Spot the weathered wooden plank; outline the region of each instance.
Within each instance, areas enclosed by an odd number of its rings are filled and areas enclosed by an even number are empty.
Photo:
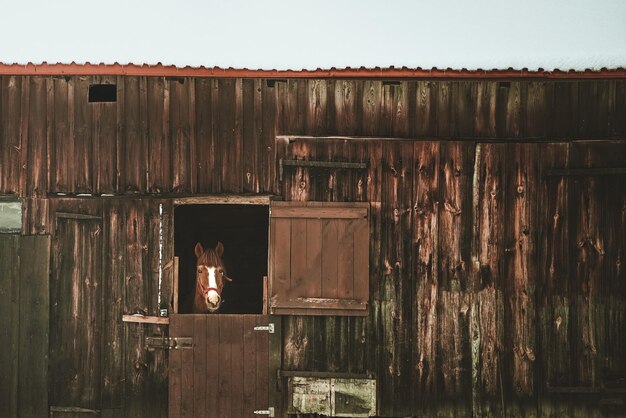
[[[245,193],[259,193],[261,189],[263,163],[262,158],[263,153],[261,141],[262,133],[262,111],[261,80],[254,80],[246,79],[242,81],[242,106],[241,123],[242,145],[241,158],[243,181],[242,191]]]
[[[291,245],[290,258],[290,266],[291,270],[290,279],[290,284],[289,289],[293,291],[301,292],[306,283],[307,273],[306,265],[307,257],[307,231],[306,226],[307,220],[299,219],[291,220],[291,237],[290,241]],[[288,292],[289,297],[290,292]]]
[[[578,92],[578,82],[568,81],[556,81],[548,83],[548,95],[547,100],[551,105],[548,109],[549,113],[547,119],[553,122],[548,125],[548,135],[555,138],[578,138],[578,112],[579,107]]]
[[[474,121],[475,121],[474,132],[477,137],[490,138],[496,137],[496,120],[497,98],[497,83],[488,81],[480,81],[476,83],[476,111]]]
[[[611,116],[611,130],[610,135],[615,138],[623,136],[626,131],[626,119],[622,116],[626,114],[626,80],[615,80],[614,107]]]
[[[161,289],[161,303],[158,309],[167,309],[168,313],[177,312],[174,305],[175,298],[174,285],[178,286],[174,282],[178,277],[174,270],[174,207],[171,200],[162,200],[162,213],[160,214],[161,222],[162,234]]]
[[[21,109],[19,102],[19,94],[20,88],[18,84],[22,79],[18,77],[12,77],[4,76],[0,78],[0,188],[0,192],[5,193],[18,193],[19,179],[20,144],[17,132],[18,126],[17,122],[20,117],[17,109]],[[12,110],[15,114],[11,115],[9,110]]]
[[[440,396],[447,400],[445,408],[455,415],[470,415],[471,407],[471,360],[469,327],[470,321],[471,295],[465,292],[447,291],[441,291],[439,295],[440,304],[438,349],[441,360],[438,379],[443,387]]]
[[[476,113],[476,97],[478,93],[476,83],[465,81],[462,81],[452,84],[452,103],[453,133],[455,137],[474,137],[474,122],[473,117]]]
[[[272,218],[309,219],[331,219],[335,220],[352,219],[364,219],[367,215],[367,208],[362,206],[360,207],[319,207],[309,206],[305,207],[297,206],[293,207],[283,206],[273,206],[272,213]]]
[[[218,398],[220,399],[218,411],[218,416],[231,416],[232,410],[232,405],[230,401],[230,397],[232,393],[233,384],[232,369],[232,343],[233,339],[232,320],[232,316],[222,316],[219,321],[219,325],[220,347],[219,352],[220,364],[217,385]]]
[[[198,192],[207,193],[217,189],[219,185],[214,184],[216,177],[214,173],[218,170],[217,163],[217,158],[220,152],[219,143],[213,133],[214,128],[213,125],[214,112],[219,112],[219,109],[214,109],[213,104],[216,99],[213,98],[213,81],[208,79],[195,79],[195,92],[196,96],[195,103],[196,108],[195,113],[195,118],[196,148],[198,155],[196,159],[196,165]]]
[[[29,148],[29,133],[30,93],[30,77],[24,77],[19,86],[19,91],[20,99],[15,104],[20,107],[19,120],[16,131],[17,142],[18,160],[18,170],[14,178],[18,184],[17,191],[20,196],[27,196],[27,180],[28,174],[26,170],[28,168]]]
[[[46,82],[44,78],[36,77],[31,79],[29,106],[28,131],[28,150],[24,149],[28,155],[26,166],[27,169],[25,173],[28,177],[27,184],[27,196],[44,196],[48,187],[47,180],[47,133],[46,120],[43,116],[47,114],[47,95]]]
[[[336,298],[338,295],[337,283],[338,271],[338,260],[337,256],[338,248],[338,244],[337,233],[338,223],[332,220],[325,220],[322,229],[322,236],[321,283],[321,296],[327,298]]]
[[[306,296],[314,297],[319,295],[322,288],[322,220],[308,219],[305,221],[306,229],[306,257],[305,255],[307,281],[304,290],[300,296]]]
[[[123,315],[125,274],[123,261],[125,255],[126,243],[123,224],[124,218],[124,210],[119,201],[109,201],[104,204],[104,229],[103,233],[104,261],[102,278],[103,288],[103,323],[102,338],[103,342],[102,353],[102,409],[123,408],[124,372],[124,326],[121,320]]]
[[[195,350],[181,350],[180,359],[181,374],[180,381],[180,403],[179,405],[181,417],[194,417],[194,392],[193,388],[195,373],[195,369],[194,362],[195,358],[194,353]],[[187,336],[193,336],[195,315],[183,315],[185,316],[176,315],[179,319],[179,325],[176,329],[176,334],[182,337]]]
[[[479,290],[487,287],[494,286],[499,289],[503,287],[501,265],[501,259],[504,252],[504,205],[505,169],[504,165],[505,155],[505,144],[495,144],[483,143],[476,146],[473,177],[472,208],[473,227],[472,232],[472,264],[470,270],[469,288],[473,290]]]
[[[280,115],[278,109],[278,89],[275,83],[270,84],[267,80],[261,84],[262,119],[262,145],[263,154],[262,158],[263,170],[262,192],[270,192],[279,193],[279,186],[276,171],[275,162],[279,149],[276,142],[276,135],[281,133],[282,127],[280,120]]]
[[[412,373],[402,367],[410,357],[410,349],[409,324],[412,318],[411,293],[412,286],[410,273],[412,258],[410,242],[404,239],[404,231],[411,231],[411,222],[410,211],[413,205],[413,192],[414,148],[412,142],[400,142],[383,144],[384,161],[382,184],[382,231],[381,256],[383,281],[381,291],[381,324],[383,335],[379,343],[383,344],[382,354],[378,361],[381,395],[381,409],[385,414],[402,415],[410,411],[410,378]]]
[[[27,198],[23,200],[22,211],[22,235],[42,235],[51,233],[50,224],[51,226],[49,207],[49,199],[37,198]]]
[[[243,339],[244,333],[244,315],[234,315],[232,319],[231,330],[232,334],[231,369],[231,373],[232,383],[230,395],[231,409],[231,417],[240,417],[249,416],[249,413],[244,415],[243,406],[243,395],[244,379],[250,378],[244,375],[244,362],[249,360],[244,358],[244,343]]]
[[[148,143],[150,154],[148,169],[149,169],[149,175],[148,192],[169,192],[172,188],[172,137],[170,134],[170,83],[163,78],[159,77],[150,77],[148,80],[147,92],[148,110]]]
[[[350,299],[354,298],[354,248],[355,246],[353,233],[354,227],[353,228],[354,221],[348,222],[337,222],[337,274],[337,297],[344,299]]]
[[[49,325],[49,299],[50,237],[29,236],[21,238],[20,253],[20,284],[19,338],[18,389],[18,403],[17,407],[19,416],[45,416],[48,412],[48,347]]]
[[[118,143],[114,140],[116,137],[117,119],[117,102],[89,103],[91,125],[75,126],[77,138],[88,136],[92,136],[93,146],[93,153],[94,191],[97,193],[113,193],[117,191],[116,187],[117,183],[116,160],[118,153],[116,147]],[[112,76],[98,77],[97,83],[110,84],[116,85],[116,78]],[[145,155],[147,148],[143,148],[139,151],[144,154],[143,158],[148,159]],[[80,88],[85,89],[82,85],[88,81],[82,78]],[[76,103],[80,106],[85,106],[84,101]],[[141,167],[139,159],[134,164]],[[83,95],[87,92],[81,90]]]
[[[89,79],[78,79],[68,85],[68,133],[70,140],[74,142],[73,169],[74,173],[72,177],[74,183],[70,188],[75,192],[80,192],[89,193],[93,192],[94,168],[94,151],[96,150],[93,145],[91,133],[91,121],[92,115],[90,110],[88,101]]]
[[[0,329],[0,338],[7,343],[0,353],[0,368],[4,371],[0,375],[0,416],[18,416],[18,365],[20,350],[19,339],[20,319],[19,315],[20,303],[20,247],[20,238],[16,235],[4,235],[0,236],[0,248],[4,249],[0,255],[0,298],[5,302],[0,305],[0,317],[4,318],[3,325]]]
[[[368,80],[363,82],[362,93],[361,113],[362,115],[361,129],[364,135],[373,135],[377,133],[380,119],[381,106],[382,82],[375,80]]]
[[[191,127],[192,113],[196,110],[191,105],[191,94],[190,79],[169,79],[169,93],[170,97],[169,106],[169,134],[172,139],[172,190],[175,192],[191,192],[191,187],[192,168],[191,165]]]
[[[312,79],[306,81],[307,87],[307,94],[306,131],[314,135],[320,135],[325,133],[326,131],[325,127],[327,122],[328,102],[328,84],[327,80]]]
[[[444,138],[449,138],[452,134],[451,105],[452,107],[451,96],[451,82],[438,82],[435,84],[436,88],[436,106],[437,136]]]
[[[563,177],[545,177],[546,171],[555,168],[563,168],[568,164],[570,151],[568,144],[553,144],[540,148],[539,178],[546,179],[538,185],[538,199],[540,203],[537,218],[538,225],[537,248],[538,253],[537,264],[538,277],[536,290],[537,294],[537,346],[538,353],[535,380],[538,384],[539,408],[540,413],[548,415],[554,406],[551,396],[545,393],[547,386],[567,386],[571,385],[571,361],[569,307],[569,236],[567,203],[569,181]]]
[[[286,200],[303,202],[314,199],[310,193],[313,193],[311,180],[312,176],[312,169],[305,167],[297,167],[291,170],[291,175],[284,178],[283,184],[283,188]],[[290,144],[289,149],[290,155],[290,159],[301,160],[316,159],[315,147],[305,142],[299,142]]]
[[[151,294],[152,287],[149,278],[149,268],[145,261],[145,256],[147,248],[147,225],[146,214],[148,204],[144,201],[139,200],[125,202],[123,209],[126,240],[124,290],[124,314],[140,313],[146,315],[149,311],[149,302],[146,298],[146,294]],[[131,323],[125,323],[124,334],[124,367],[125,373],[124,406],[126,414],[132,416],[141,416],[143,410],[149,406],[150,394],[146,393],[149,380],[149,372],[147,356],[144,344],[148,325]]]
[[[221,361],[221,346],[222,336],[220,333],[220,322],[224,316],[218,315],[206,315],[206,322],[207,327],[206,334],[207,338],[205,356],[206,354],[206,373],[205,378],[207,382],[212,382],[212,386],[206,390],[206,406],[212,411],[219,411],[222,400],[219,391],[219,377],[222,372],[221,369],[229,366]]]
[[[502,268],[504,250],[505,186],[505,170],[504,163],[506,145],[483,143],[476,145],[473,179],[473,219],[470,274],[468,288],[477,293],[470,312],[471,359],[472,365],[472,410],[474,415],[493,414],[496,408],[497,383],[500,372],[497,351],[502,344],[502,335],[498,335],[497,320],[505,321],[499,311],[497,298],[499,290],[505,286]]]
[[[50,388],[50,405],[68,405],[96,409],[101,405],[101,334],[102,285],[100,277],[102,256],[101,224],[97,221],[58,219],[54,247],[53,270],[50,294],[53,301],[50,322],[50,378],[53,383]]]
[[[536,358],[535,333],[533,326],[535,322],[535,298],[536,270],[534,260],[536,256],[536,233],[537,229],[536,212],[536,187],[537,163],[533,156],[535,148],[531,145],[512,145],[507,148],[506,162],[505,209],[506,214],[504,238],[506,258],[505,263],[505,296],[508,301],[505,314],[511,319],[505,330],[505,349],[509,364],[511,394],[522,401],[534,395],[534,363]],[[516,408],[521,407],[514,401],[511,407],[515,414],[520,412]]]
[[[257,350],[255,340],[255,333],[254,328],[258,322],[258,316],[248,315],[243,316],[242,344],[243,362],[242,361],[243,369],[242,406],[242,416],[249,416],[254,410],[261,409],[261,405],[257,405],[256,398],[257,364]]]
[[[142,190],[142,181],[145,177],[145,170],[142,163],[147,145],[144,141],[145,137],[142,131],[142,127],[146,122],[142,120],[145,116],[145,110],[142,105],[142,96],[145,91],[144,85],[146,78],[128,78],[124,80],[124,107],[125,111],[124,118],[125,132],[124,143],[119,144],[123,149],[123,181],[121,184],[121,191],[124,192],[136,193]]]
[[[53,100],[48,107],[48,116],[52,130],[52,136],[48,145],[49,153],[48,158],[50,162],[49,171],[50,176],[49,189],[55,192],[71,192],[74,184],[72,179],[73,169],[71,162],[74,158],[73,145],[73,141],[68,141],[69,137],[68,87],[69,83],[74,83],[74,80],[67,80],[63,78],[51,79]]]
[[[241,84],[237,80],[231,79],[224,79],[219,81],[220,102],[219,123],[220,134],[218,138],[220,144],[221,158],[216,160],[216,164],[220,165],[221,175],[221,191],[229,193],[238,193],[241,189],[241,155],[242,147],[240,130],[241,126]]]
[[[496,133],[498,137],[509,138],[515,138],[520,136],[521,132],[521,82],[502,81],[498,83],[496,105]]]
[[[449,142],[441,145],[441,154],[440,161],[442,176],[440,180],[441,196],[439,207],[439,235],[440,255],[439,260],[440,282],[442,289],[456,291],[467,288],[469,272],[471,232],[470,228],[472,216],[471,197],[474,145],[473,143]]]
[[[353,80],[335,80],[333,101],[334,103],[336,127],[336,134],[353,135],[357,128],[356,123],[356,86],[357,82]]]
[[[126,202],[123,207],[124,213],[124,225],[126,230],[125,267],[124,313],[129,314],[140,313],[146,315],[149,313],[149,302],[145,298],[146,294],[151,294],[150,290],[149,271],[143,271],[150,268],[143,264],[144,254],[147,250],[147,235],[146,212],[148,205],[147,201],[140,200],[130,202]]]
[[[414,144],[413,208],[412,213],[412,251],[415,255],[411,269],[414,276],[414,285],[412,289],[414,304],[413,316],[414,346],[412,357],[412,391],[414,402],[414,408],[423,408],[425,401],[435,397],[437,384],[437,344],[438,268],[439,186],[439,176],[440,144],[436,142],[425,142]]]
[[[547,131],[548,120],[547,101],[547,93],[546,82],[540,81],[532,81],[522,85],[524,97],[522,98],[523,108],[523,133],[525,137],[540,138],[545,138]]]
[[[215,355],[216,351],[210,352],[207,349],[207,315],[193,315],[193,364],[191,370],[187,369],[187,373],[193,373],[193,417],[204,417],[207,411],[211,410],[207,404],[207,391],[212,389],[207,387],[207,359],[208,355]]]
[[[271,264],[270,299],[270,306],[272,306],[275,298],[282,299],[287,297],[286,290],[290,287],[291,271],[291,219],[270,219],[270,229],[271,248],[273,248]]]
[[[167,296],[162,293],[162,286],[165,276],[161,274],[163,250],[168,243],[164,242],[167,231],[161,231],[163,222],[162,205],[166,202],[158,199],[151,199],[145,209],[145,232],[147,248],[143,248],[144,298],[147,302],[147,313],[165,320],[169,319],[161,316],[160,309],[161,305],[167,306]],[[144,413],[153,416],[164,416],[167,408],[167,379],[168,357],[164,350],[156,350],[146,351],[145,342],[142,347],[145,353],[146,374],[144,390]],[[147,336],[163,337],[167,335],[168,325],[153,325],[145,324],[144,329]]]
[[[436,134],[436,122],[435,118],[436,105],[437,103],[435,94],[436,90],[435,87],[431,81],[420,81],[415,81],[415,110],[410,119],[414,125],[412,129],[416,136],[421,137],[434,137]]]
[[[288,370],[306,370],[307,363],[310,363],[310,357],[312,357],[312,345],[307,334],[307,326],[310,322],[310,318],[297,317],[293,317],[285,318],[283,325],[285,327],[283,331],[284,338],[283,343],[283,367]]]

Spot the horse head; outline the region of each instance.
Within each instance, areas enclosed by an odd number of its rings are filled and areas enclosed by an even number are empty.
[[[226,275],[224,265],[221,257],[224,250],[224,245],[219,241],[214,249],[210,248],[204,249],[201,243],[198,242],[195,247],[195,254],[197,258],[196,267],[196,285],[194,303],[194,313],[200,313],[215,312],[219,309],[222,302],[221,296],[225,280],[232,281]]]

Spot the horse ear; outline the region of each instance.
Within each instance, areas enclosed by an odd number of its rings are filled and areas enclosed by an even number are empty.
[[[195,245],[195,249],[194,249],[196,257],[199,258],[204,252],[204,250],[201,243],[199,242]]]
[[[224,247],[222,243],[218,241],[217,245],[216,246],[215,250],[218,256],[221,257],[224,251]]]

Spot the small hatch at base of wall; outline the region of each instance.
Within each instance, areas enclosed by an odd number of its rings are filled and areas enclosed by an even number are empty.
[[[21,232],[22,220],[22,204],[19,199],[12,197],[0,197],[0,233],[9,234],[18,234]]]
[[[290,377],[289,382],[289,413],[300,414],[306,414],[313,413],[336,417],[367,417],[376,415],[376,381],[372,379],[340,378],[296,377]]]

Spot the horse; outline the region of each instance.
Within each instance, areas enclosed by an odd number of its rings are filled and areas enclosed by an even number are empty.
[[[194,301],[192,311],[194,313],[211,313],[215,312],[219,309],[222,302],[221,294],[224,286],[224,280],[228,281],[232,281],[226,274],[223,262],[221,257],[224,250],[224,245],[219,241],[214,249],[210,248],[204,249],[201,243],[198,242],[195,246],[194,251],[197,259],[196,264],[196,281]]]

